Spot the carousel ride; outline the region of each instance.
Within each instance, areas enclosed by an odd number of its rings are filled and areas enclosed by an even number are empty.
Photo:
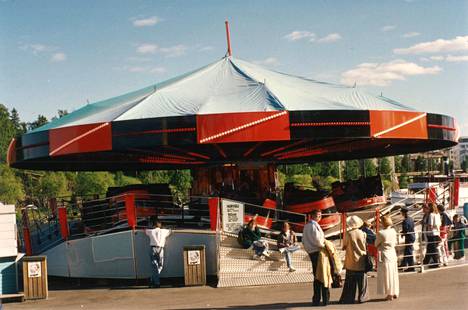
[[[408,106],[382,96],[373,96],[357,88],[323,82],[270,70],[232,56],[228,26],[226,22],[228,49],[226,56],[203,67],[174,78],[121,96],[90,104],[12,140],[8,149],[7,160],[11,167],[22,169],[60,171],[119,171],[189,169],[194,179],[190,195],[200,197],[224,197],[263,206],[267,211],[257,216],[264,227],[271,228],[272,224],[269,210],[281,208],[277,202],[282,199],[284,210],[297,214],[306,214],[315,209],[322,209],[324,214],[340,211],[350,211],[385,202],[380,177],[333,184],[332,193],[299,188],[287,183],[282,198],[278,199],[278,177],[276,167],[280,165],[368,158],[429,151],[453,146],[457,143],[458,135],[454,119],[449,116],[413,110]],[[107,199],[115,204],[123,200],[117,197],[129,191],[135,193],[143,201],[161,190],[167,194],[167,186],[147,188],[110,189]],[[339,216],[332,215],[322,220],[321,225],[325,229],[338,224]],[[127,216],[125,212],[117,211],[111,215],[121,220]],[[146,204],[145,215],[159,215]],[[251,219],[256,211],[246,215],[245,220]],[[85,215],[88,222],[93,220],[89,213]]]

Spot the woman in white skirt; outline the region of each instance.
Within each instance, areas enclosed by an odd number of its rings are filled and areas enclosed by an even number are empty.
[[[380,295],[385,295],[387,300],[391,300],[398,297],[399,293],[398,262],[395,247],[397,243],[397,233],[392,227],[392,221],[390,217],[383,217],[382,221],[383,227],[378,233],[376,238],[375,245],[377,247],[379,255],[377,269],[377,293]]]

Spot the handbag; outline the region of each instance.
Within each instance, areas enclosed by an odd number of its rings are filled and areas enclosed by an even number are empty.
[[[374,270],[373,262],[371,256],[369,254],[365,254],[364,257],[365,265],[364,272],[369,272]]]
[[[340,274],[339,273],[336,273],[332,274],[332,288],[341,288],[342,286],[342,279]]]

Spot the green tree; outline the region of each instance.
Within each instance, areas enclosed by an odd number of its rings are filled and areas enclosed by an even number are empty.
[[[461,164],[461,168],[463,171],[468,172],[468,157],[465,156]]]
[[[34,121],[30,123],[28,123],[28,126],[29,130],[33,130],[42,126],[48,123],[48,121],[46,117],[40,114],[39,114],[37,119]]]
[[[142,182],[140,179],[128,176],[123,173],[124,172],[119,171],[115,173],[114,174],[114,185],[117,186],[124,186],[134,184],[141,184]]]
[[[114,177],[111,173],[107,172],[79,172],[76,178],[76,182],[74,191],[77,195],[81,196],[101,194],[105,194],[109,186],[114,186]]]
[[[407,188],[408,186],[408,175],[407,177],[406,173],[403,173],[399,178],[399,187],[402,188]]]
[[[427,161],[424,157],[420,156],[419,155],[416,159],[415,164],[415,170],[419,172],[423,172],[427,171],[428,166],[427,165]]]
[[[10,118],[10,114],[7,109],[4,105],[0,104],[0,128],[2,134],[0,136],[0,163],[6,163],[6,156],[8,147],[11,141],[16,135],[16,131],[15,127]]]
[[[377,175],[377,168],[374,162],[374,160],[370,159],[365,159],[364,164],[364,166],[366,177],[373,176]]]
[[[401,172],[410,172],[412,171],[411,166],[410,156],[408,155],[403,155],[403,157],[401,163]]]
[[[392,170],[390,162],[388,158],[386,157],[382,158],[379,158],[378,161],[378,171],[386,181],[391,179],[391,174]]]
[[[344,179],[347,180],[352,180],[357,179],[360,175],[360,168],[359,161],[357,160],[350,160],[345,162],[344,175]]]
[[[12,169],[10,169],[6,164],[0,164],[0,201],[4,203],[11,204],[15,204],[25,198],[25,195],[21,179],[16,176]]]

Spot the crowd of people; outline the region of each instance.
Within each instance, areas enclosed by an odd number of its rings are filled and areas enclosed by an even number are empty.
[[[310,221],[304,226],[302,240],[304,250],[308,253],[312,266],[314,278],[312,305],[326,305],[330,302],[330,287],[343,287],[339,302],[344,304],[361,303],[368,301],[369,295],[367,273],[375,268],[377,272],[377,294],[390,301],[399,297],[399,282],[398,269],[405,271],[415,271],[414,244],[416,240],[415,225],[413,218],[408,215],[409,211],[403,207],[400,212],[403,218],[400,234],[404,241],[403,255],[399,266],[396,247],[399,243],[399,234],[395,231],[391,216],[382,216],[381,221],[381,229],[375,234],[369,221],[364,222],[358,215],[352,215],[346,219],[347,231],[343,239],[343,249],[345,253],[344,267],[346,274],[343,285],[340,278],[341,263],[333,243],[325,239],[324,233],[319,224],[322,215],[320,210],[313,210],[310,215]],[[422,220],[422,238],[426,245],[426,249],[423,264],[430,268],[437,268],[442,264],[447,265],[449,255],[453,254],[453,259],[460,259],[464,257],[465,224],[461,216],[456,215],[451,219],[442,207],[434,204],[428,204],[423,207],[424,216]],[[238,240],[242,247],[254,249],[254,259],[265,260],[270,254],[267,241],[262,238],[254,218],[239,233]],[[284,257],[288,269],[291,273],[296,270],[292,263],[292,254],[300,249],[295,233],[287,222],[282,225],[282,229],[277,239],[278,250]]]
[[[389,215],[381,218],[382,228],[375,234],[369,221],[364,222],[358,215],[349,216],[346,220],[347,231],[343,239],[343,248],[345,252],[344,267],[346,274],[343,285],[340,274],[342,268],[340,259],[333,243],[327,240],[319,222],[322,216],[321,210],[313,210],[309,215],[310,220],[303,228],[302,244],[310,259],[314,275],[312,304],[315,306],[328,304],[330,300],[330,287],[343,287],[339,302],[345,304],[368,302],[369,296],[367,273],[377,267],[377,294],[390,301],[399,297],[399,284],[398,269],[405,271],[415,271],[414,250],[413,245],[416,240],[415,223],[406,208],[401,208],[402,220],[400,233],[404,240],[403,256],[399,267],[396,248],[398,244],[398,234]],[[427,203],[423,208],[422,228],[421,237],[426,246],[423,262],[423,267],[436,268],[447,264],[449,256],[453,254],[453,258],[458,260],[464,258],[466,219],[458,215],[449,216],[442,206]],[[156,222],[154,228],[144,230],[150,240],[153,274],[151,278],[151,287],[159,287],[159,275],[163,268],[166,238],[171,234],[171,230],[162,228],[161,222]],[[245,249],[252,248],[254,252],[253,259],[264,260],[270,256],[269,243],[262,236],[254,217],[239,231],[238,242]],[[301,248],[295,233],[286,221],[277,238],[277,248],[284,258],[289,272],[297,271],[293,265],[292,255]]]

